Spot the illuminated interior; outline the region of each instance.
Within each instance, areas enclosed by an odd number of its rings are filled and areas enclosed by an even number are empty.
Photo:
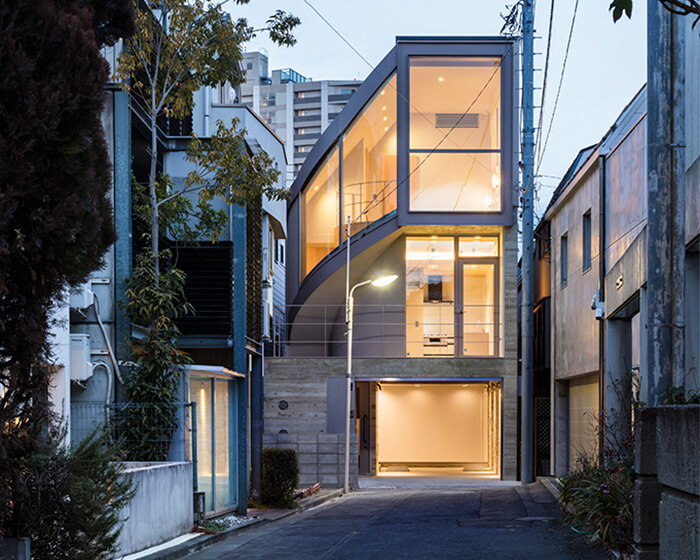
[[[500,58],[489,57],[411,57],[409,61],[410,71],[410,130],[409,134],[410,206],[411,211],[499,211],[501,207],[500,191],[501,181],[500,151],[501,147],[501,115]]]
[[[350,216],[351,236],[383,216],[396,209],[396,79],[395,74],[379,91],[353,123],[342,140],[343,152],[342,168],[343,220]],[[343,239],[347,235],[344,228]]]
[[[496,236],[446,237],[406,237],[406,357],[481,356],[495,356],[499,354],[498,335],[498,286],[499,242]]]
[[[302,195],[302,255],[303,271],[304,277],[327,255],[339,245],[339,197],[338,150],[336,147],[311,180]]]
[[[428,466],[497,476],[499,472],[500,450],[500,410],[501,388],[499,382],[443,383],[412,383],[407,381],[395,383],[380,383],[376,395],[377,470],[378,474],[417,470],[423,466]]]

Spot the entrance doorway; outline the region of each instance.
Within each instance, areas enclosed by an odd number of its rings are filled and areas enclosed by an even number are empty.
[[[499,380],[445,380],[394,379],[360,381],[356,382],[356,397],[359,474],[375,476],[500,476],[501,436],[501,384]]]

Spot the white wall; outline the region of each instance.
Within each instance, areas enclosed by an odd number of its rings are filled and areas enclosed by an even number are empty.
[[[487,393],[483,384],[417,384],[395,384],[383,383],[377,394],[377,434],[379,462],[414,463],[426,462],[435,463],[464,463],[487,462]]]

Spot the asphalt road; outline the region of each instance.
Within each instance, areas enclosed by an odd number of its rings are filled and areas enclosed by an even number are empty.
[[[285,560],[334,559],[371,560],[415,559],[602,560],[610,558],[603,551],[590,545],[558,520],[560,513],[551,495],[539,482],[525,487],[474,489],[379,490],[359,491],[299,514],[244,531],[188,557],[192,560],[237,559]]]

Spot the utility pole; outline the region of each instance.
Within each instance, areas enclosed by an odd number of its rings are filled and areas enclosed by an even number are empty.
[[[533,464],[533,425],[534,421],[533,404],[533,261],[534,182],[534,114],[533,53],[534,31],[534,0],[522,0],[522,111],[523,125],[522,148],[522,258],[521,348],[522,352],[521,375],[521,480],[523,484],[534,482]]]
[[[671,13],[661,2],[648,2],[648,109],[647,140],[648,144],[647,239],[647,372],[643,372],[645,380],[646,400],[652,406],[660,404],[673,385],[681,385],[685,374],[684,359],[685,201],[685,104],[685,58],[684,17]]]

